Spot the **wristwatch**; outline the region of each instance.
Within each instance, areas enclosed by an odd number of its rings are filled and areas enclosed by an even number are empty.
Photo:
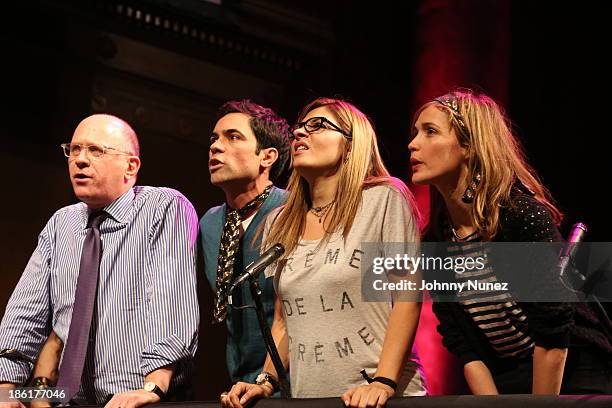
[[[143,388],[145,391],[154,393],[159,397],[161,401],[165,401],[166,395],[159,386],[153,382],[149,381],[144,384]]]
[[[35,377],[31,382],[31,386],[41,390],[46,389],[47,389],[52,386],[51,381],[49,378],[45,377]]]
[[[278,389],[278,382],[275,377],[271,374],[267,372],[263,371],[256,378],[255,383],[258,385],[262,385],[267,382],[269,382],[272,386],[275,393]]]

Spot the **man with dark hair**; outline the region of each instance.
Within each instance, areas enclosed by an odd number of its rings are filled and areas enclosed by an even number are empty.
[[[283,172],[290,158],[289,127],[285,119],[277,115],[273,110],[254,103],[247,99],[244,100],[230,101],[221,106],[217,113],[217,122],[224,118],[231,123],[237,123],[235,119],[240,118],[239,122],[244,122],[244,119],[248,119],[250,129],[255,137],[256,147],[255,154],[259,155],[261,150],[267,148],[275,148],[277,151],[277,158],[274,162],[269,172],[268,179],[275,182]],[[211,181],[217,186],[221,187],[221,185],[212,180],[218,179],[220,173],[211,171]],[[214,137],[215,139],[215,129],[211,137],[211,151]],[[230,115],[232,114],[243,114],[241,115]]]
[[[289,127],[286,121],[269,109],[247,100],[226,102],[218,111],[217,121],[211,136],[208,165],[212,184],[221,188],[225,192],[226,203],[208,210],[199,222],[204,256],[206,276],[215,294],[213,322],[218,323],[226,320],[228,329],[227,366],[232,382],[242,381],[253,382],[261,371],[267,353],[254,310],[232,308],[227,305],[228,290],[236,276],[251,262],[258,257],[260,250],[261,234],[257,234],[258,226],[264,222],[268,213],[285,202],[287,193],[271,184],[283,173],[289,158]],[[272,279],[265,279],[263,273],[258,279],[263,292],[262,297],[268,322],[271,327],[274,310],[274,292]],[[248,285],[242,285],[233,295],[233,306],[253,305]]]

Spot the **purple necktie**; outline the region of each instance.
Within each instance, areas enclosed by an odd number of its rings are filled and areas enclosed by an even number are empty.
[[[81,381],[86,355],[95,302],[102,248],[99,227],[108,214],[103,211],[97,211],[90,214],[87,226],[88,231],[84,241],[76,290],[67,342],[64,351],[64,356],[61,364],[57,386],[66,390],[65,398],[61,402],[67,403],[78,392]]]

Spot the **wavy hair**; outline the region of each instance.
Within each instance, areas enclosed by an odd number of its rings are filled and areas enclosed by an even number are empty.
[[[554,202],[550,193],[540,180],[535,170],[528,164],[523,147],[518,138],[512,133],[510,122],[504,111],[493,99],[482,93],[478,94],[468,89],[460,89],[451,92],[424,105],[415,113],[413,125],[422,111],[429,106],[434,105],[448,114],[451,127],[455,130],[459,143],[469,151],[467,180],[471,182],[478,173],[482,177],[476,188],[471,209],[471,216],[473,223],[485,240],[492,240],[500,228],[500,207],[512,206],[511,195],[514,189],[532,196],[549,210],[556,224],[559,225],[563,219],[563,215]],[[442,217],[445,206],[441,194],[433,187],[431,192],[431,209],[430,222],[425,233],[430,236],[441,237]]]

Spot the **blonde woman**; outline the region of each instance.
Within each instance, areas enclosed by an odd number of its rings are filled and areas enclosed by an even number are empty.
[[[273,270],[277,296],[272,333],[283,361],[289,370],[292,396],[300,398],[341,397],[347,406],[382,406],[393,395],[426,395],[425,386],[416,354],[411,351],[420,313],[420,303],[416,301],[367,302],[362,300],[361,286],[362,278],[362,244],[390,242],[414,244],[418,239],[418,230],[411,196],[403,182],[390,177],[380,158],[375,133],[368,118],[352,104],[338,99],[318,98],[304,108],[293,127],[292,156],[293,171],[288,184],[289,196],[286,205],[269,216],[264,239],[263,250],[279,242],[287,249],[284,256]],[[263,369],[267,373],[258,384],[237,383],[222,400],[225,407],[240,407],[255,397],[267,397],[273,394],[276,373],[269,357]]]
[[[563,217],[550,195],[524,157],[520,143],[512,134],[508,120],[499,105],[488,96],[467,90],[458,90],[437,98],[421,107],[415,115],[414,134],[409,146],[411,154],[412,179],[414,183],[431,185],[431,214],[424,240],[464,242],[485,241],[520,242],[559,241],[561,237],[557,228]],[[475,297],[460,299],[456,303],[434,302],[433,309],[440,322],[438,328],[445,346],[461,360],[468,385],[474,394],[521,393],[548,394],[610,392],[612,383],[610,382],[612,347],[601,331],[595,316],[586,304],[548,303],[523,303],[516,301],[509,295],[502,299],[492,300],[493,295],[483,291]],[[494,265],[487,265],[489,273],[478,277],[484,281],[495,278]],[[564,370],[569,347],[568,367]]]

